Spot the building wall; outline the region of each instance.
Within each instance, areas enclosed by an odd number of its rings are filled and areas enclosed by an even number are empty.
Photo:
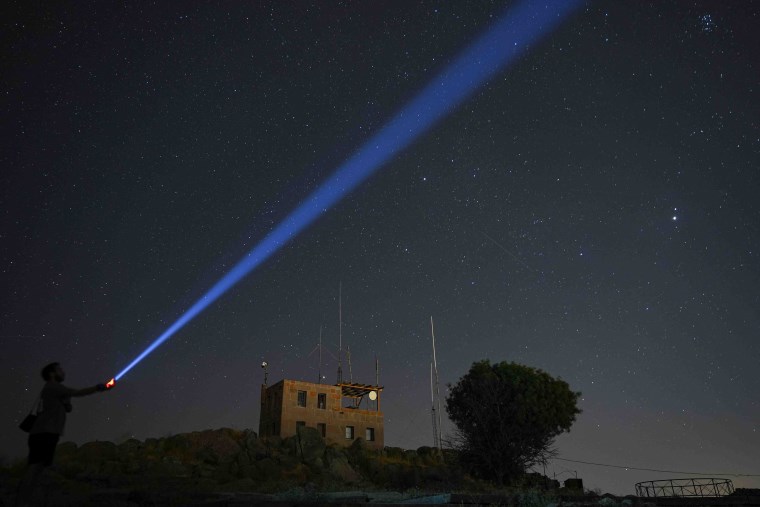
[[[263,437],[280,435],[282,402],[284,381],[281,381],[269,387],[261,385],[261,405],[259,431],[259,436]]]
[[[343,445],[349,445],[357,438],[365,438],[367,446],[381,449],[384,445],[384,436],[383,413],[378,411],[348,408],[342,407],[341,388],[338,386],[312,383],[285,379],[267,388],[262,386],[261,398],[262,402],[259,433],[262,437],[278,435],[284,438],[296,434],[297,423],[301,422],[304,426],[317,428],[320,423],[325,425],[325,438],[328,442]],[[306,407],[298,405],[298,391],[306,392]],[[325,394],[326,404],[325,408],[318,408],[318,394]],[[374,441],[368,441],[366,432],[368,428],[374,429]],[[346,438],[346,429],[349,425],[354,428],[353,438]]]

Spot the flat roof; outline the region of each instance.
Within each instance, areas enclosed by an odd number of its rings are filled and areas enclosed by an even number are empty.
[[[314,386],[331,387],[340,387],[342,396],[349,398],[360,398],[372,391],[381,392],[385,387],[376,385],[356,383],[319,384],[307,381],[292,379],[283,379],[276,383],[268,386],[263,386],[267,389],[282,384],[286,381],[297,382],[304,384],[310,384]]]

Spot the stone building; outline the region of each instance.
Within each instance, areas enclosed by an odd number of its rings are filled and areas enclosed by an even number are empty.
[[[261,385],[261,406],[259,432],[260,437],[276,436],[285,437],[296,435],[298,427],[315,427],[327,442],[348,446],[358,438],[363,438],[368,447],[380,449],[384,448],[384,434],[383,415],[380,409],[380,394],[383,388],[379,386],[351,383],[343,383],[334,385],[320,384],[286,379],[270,386]]]

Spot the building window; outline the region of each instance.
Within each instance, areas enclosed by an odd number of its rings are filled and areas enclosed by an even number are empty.
[[[375,440],[375,432],[374,428],[366,428],[365,435],[365,440],[370,442]]]
[[[305,428],[306,424],[305,421],[296,421],[296,433],[299,433],[302,428]]]
[[[299,390],[297,394],[297,402],[298,406],[302,407],[306,407],[306,403],[307,395],[306,391],[301,391]]]
[[[348,439],[354,439],[354,427],[352,426],[346,426],[345,429],[345,438]]]
[[[326,436],[326,424],[324,423],[317,423],[317,428],[323,438],[327,437]]]
[[[320,393],[318,394],[317,407],[320,409],[326,409],[326,394],[324,393]]]

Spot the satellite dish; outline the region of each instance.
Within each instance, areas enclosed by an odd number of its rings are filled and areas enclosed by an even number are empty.
[[[377,399],[377,392],[373,390],[369,392],[369,399],[373,401]]]

